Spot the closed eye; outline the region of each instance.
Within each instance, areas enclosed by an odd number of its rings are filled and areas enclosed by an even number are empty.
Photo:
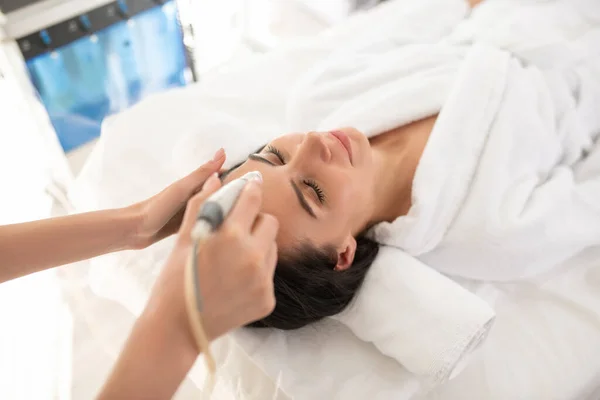
[[[252,160],[257,161],[268,164],[272,166],[278,166],[286,164],[286,159],[282,153],[282,152],[273,146],[269,145],[264,148],[264,150],[258,153],[251,154],[247,157]],[[265,158],[264,153],[270,154],[274,154],[280,164],[277,164],[273,161],[267,158]]]
[[[307,180],[303,180],[303,183],[311,188],[315,193],[320,203],[323,204],[325,203],[325,195],[323,191],[315,181],[310,179],[305,179]]]
[[[281,151],[273,146],[271,145],[269,145],[266,147],[266,151],[273,154],[279,159],[282,164],[286,164],[286,160]]]
[[[294,192],[295,193],[300,205],[311,217],[316,219],[317,217],[312,208],[306,200],[303,192],[293,180],[289,180]],[[312,188],[321,202],[325,202],[325,195],[318,185],[313,180],[304,180],[302,183]],[[276,156],[279,162],[283,165],[287,162],[282,153],[276,147],[269,145],[264,149],[264,152],[272,154]],[[275,167],[279,166],[279,165],[263,156],[260,154],[252,154],[247,157],[251,160],[256,161]]]

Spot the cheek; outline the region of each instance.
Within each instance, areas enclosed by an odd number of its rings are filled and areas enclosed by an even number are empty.
[[[359,194],[359,181],[358,177],[350,175],[338,176],[334,184],[334,204],[331,205],[335,207],[337,212],[345,214],[351,209],[353,203]]]
[[[331,202],[331,209],[337,221],[342,221],[348,219],[354,220],[356,216],[360,216],[369,209],[372,199],[371,195],[373,192],[372,186],[374,181],[371,173],[367,170],[357,169],[353,169],[350,173],[340,174],[335,182],[335,200]]]

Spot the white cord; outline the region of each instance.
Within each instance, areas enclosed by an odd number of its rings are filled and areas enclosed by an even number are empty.
[[[200,291],[197,266],[198,248],[201,243],[212,231],[210,223],[200,219],[192,229],[191,236],[193,243],[185,271],[184,278],[186,305],[189,323],[199,351],[203,353],[208,372],[202,392],[203,398],[210,399],[215,385],[216,363],[210,349],[210,344],[202,320],[202,315],[203,305]]]

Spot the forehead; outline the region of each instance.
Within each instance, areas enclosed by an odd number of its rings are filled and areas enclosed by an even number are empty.
[[[271,145],[276,145],[278,149],[287,151],[288,152],[293,152],[296,147],[301,144],[306,134],[302,133],[290,133],[288,134],[282,135],[276,138],[271,141],[266,145],[261,148],[261,150]]]

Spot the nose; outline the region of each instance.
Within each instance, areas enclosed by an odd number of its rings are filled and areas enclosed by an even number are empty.
[[[314,161],[317,159],[328,164],[331,159],[331,152],[324,140],[323,135],[315,132],[309,132],[305,137],[299,148],[298,153],[299,159],[307,161]]]

